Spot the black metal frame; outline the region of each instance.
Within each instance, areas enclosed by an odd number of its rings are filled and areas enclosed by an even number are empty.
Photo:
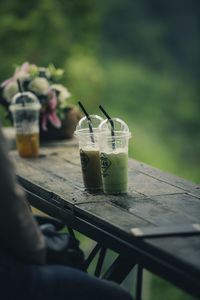
[[[90,221],[86,220],[74,209],[65,208],[57,203],[53,203],[29,191],[24,188],[27,195],[28,200],[32,206],[37,208],[53,217],[59,218],[69,226],[93,240],[97,241],[97,245],[93,249],[86,262],[85,268],[86,270],[99,251],[99,256],[96,267],[95,274],[93,275],[100,277],[102,267],[106,252],[106,249],[111,249],[120,255],[117,258],[107,271],[101,278],[112,280],[118,283],[121,283],[135,266],[138,266],[137,272],[136,297],[137,300],[141,300],[142,296],[142,270],[144,268],[165,279],[181,288],[192,295],[200,297],[200,292],[198,279],[194,276],[182,269],[160,259],[158,255],[150,253],[147,249],[143,249],[135,244],[124,240],[103,228],[98,227],[91,223]],[[103,246],[99,243],[103,240]]]
[[[106,255],[107,248],[104,247],[97,243],[86,260],[85,263],[84,270],[86,270],[87,271],[90,265],[98,254],[99,252],[99,256],[96,264],[96,268],[94,274],[96,277],[104,279],[113,281],[119,284],[121,284],[125,279],[133,268],[138,267],[137,269],[136,288],[136,292],[135,299],[137,300],[141,300],[142,298],[142,266],[138,265],[134,262],[130,262],[130,261],[126,256],[126,258],[120,255],[118,256],[107,270],[102,276],[99,275],[101,275],[103,263]]]

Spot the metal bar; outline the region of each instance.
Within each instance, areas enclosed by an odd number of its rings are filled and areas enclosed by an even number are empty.
[[[69,233],[70,233],[73,238],[76,238],[74,232],[72,228],[67,225],[66,225]]]
[[[115,282],[120,284],[126,278],[129,273],[133,268],[136,264],[135,260],[134,262],[129,259],[125,258],[120,255],[119,255],[112,265],[110,267],[103,276],[102,278],[104,279],[111,280]]]
[[[105,256],[106,252],[107,249],[103,247],[102,247],[100,251],[98,260],[95,271],[94,275],[98,277],[99,277],[101,272]]]
[[[142,300],[142,283],[143,269],[141,265],[138,265],[137,274],[137,278],[136,293],[136,300]]]

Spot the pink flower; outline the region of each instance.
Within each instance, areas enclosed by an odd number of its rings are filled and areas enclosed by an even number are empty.
[[[49,89],[48,94],[50,98],[49,103],[49,107],[51,110],[55,110],[58,104],[57,98],[55,92],[51,90],[50,91]]]
[[[22,71],[22,72],[27,73],[28,73],[28,71],[30,64],[28,62],[24,62],[22,66],[20,67],[16,67],[15,71],[14,76],[18,73]]]
[[[56,115],[54,111],[56,108],[58,104],[58,103],[55,92],[49,89],[48,94],[50,98],[49,101],[48,106],[45,111],[42,120],[42,129],[45,131],[47,131],[47,120],[49,120],[52,125],[57,128],[60,128],[61,126],[61,122],[57,115]]]
[[[10,83],[16,81],[16,80],[15,76],[20,72],[28,73],[28,69],[30,65],[28,62],[26,62],[20,67],[16,67],[14,74],[14,77],[12,77],[5,81],[1,84],[1,87],[5,87],[6,86]]]
[[[8,79],[1,84],[1,87],[5,87],[6,86],[10,83],[15,81],[17,80],[13,77],[12,77]]]

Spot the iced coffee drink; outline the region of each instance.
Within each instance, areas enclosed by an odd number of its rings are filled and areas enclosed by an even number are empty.
[[[90,115],[91,120],[92,132],[90,130],[88,125],[88,121],[86,117],[82,118],[77,125],[75,133],[78,138],[79,144],[80,157],[82,174],[83,182],[86,189],[90,191],[98,191],[102,190],[102,180],[101,173],[100,160],[99,147],[97,139],[97,133],[98,135],[97,129],[99,125],[103,120],[102,118],[96,115]]]
[[[82,170],[83,179],[86,189],[95,190],[101,189],[102,187],[102,180],[101,175],[100,160],[99,151],[95,150],[86,150],[80,149],[80,155]]]

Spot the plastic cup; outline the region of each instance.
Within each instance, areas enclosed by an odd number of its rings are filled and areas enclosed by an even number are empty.
[[[12,113],[13,119],[16,135],[16,143],[19,155],[22,157],[35,157],[38,155],[39,147],[39,111],[41,106],[37,97],[33,93],[29,92],[24,92],[20,93],[17,93],[12,100],[10,107]]]
[[[100,153],[101,171],[102,175],[103,191],[106,194],[120,194],[127,193],[128,183],[128,142],[131,135],[128,127],[125,122],[117,118],[111,120],[113,123],[113,130],[111,131],[112,127],[109,120],[106,120],[101,123],[99,127]]]
[[[97,137],[98,135],[98,128],[99,124],[104,120],[97,115],[90,115],[91,120],[90,124],[93,132],[90,132],[88,120],[85,116],[79,122],[76,128],[75,134],[78,138],[79,144],[80,157],[82,174],[84,185],[87,190],[92,191],[97,191],[102,190],[102,182],[100,162],[99,146]]]

